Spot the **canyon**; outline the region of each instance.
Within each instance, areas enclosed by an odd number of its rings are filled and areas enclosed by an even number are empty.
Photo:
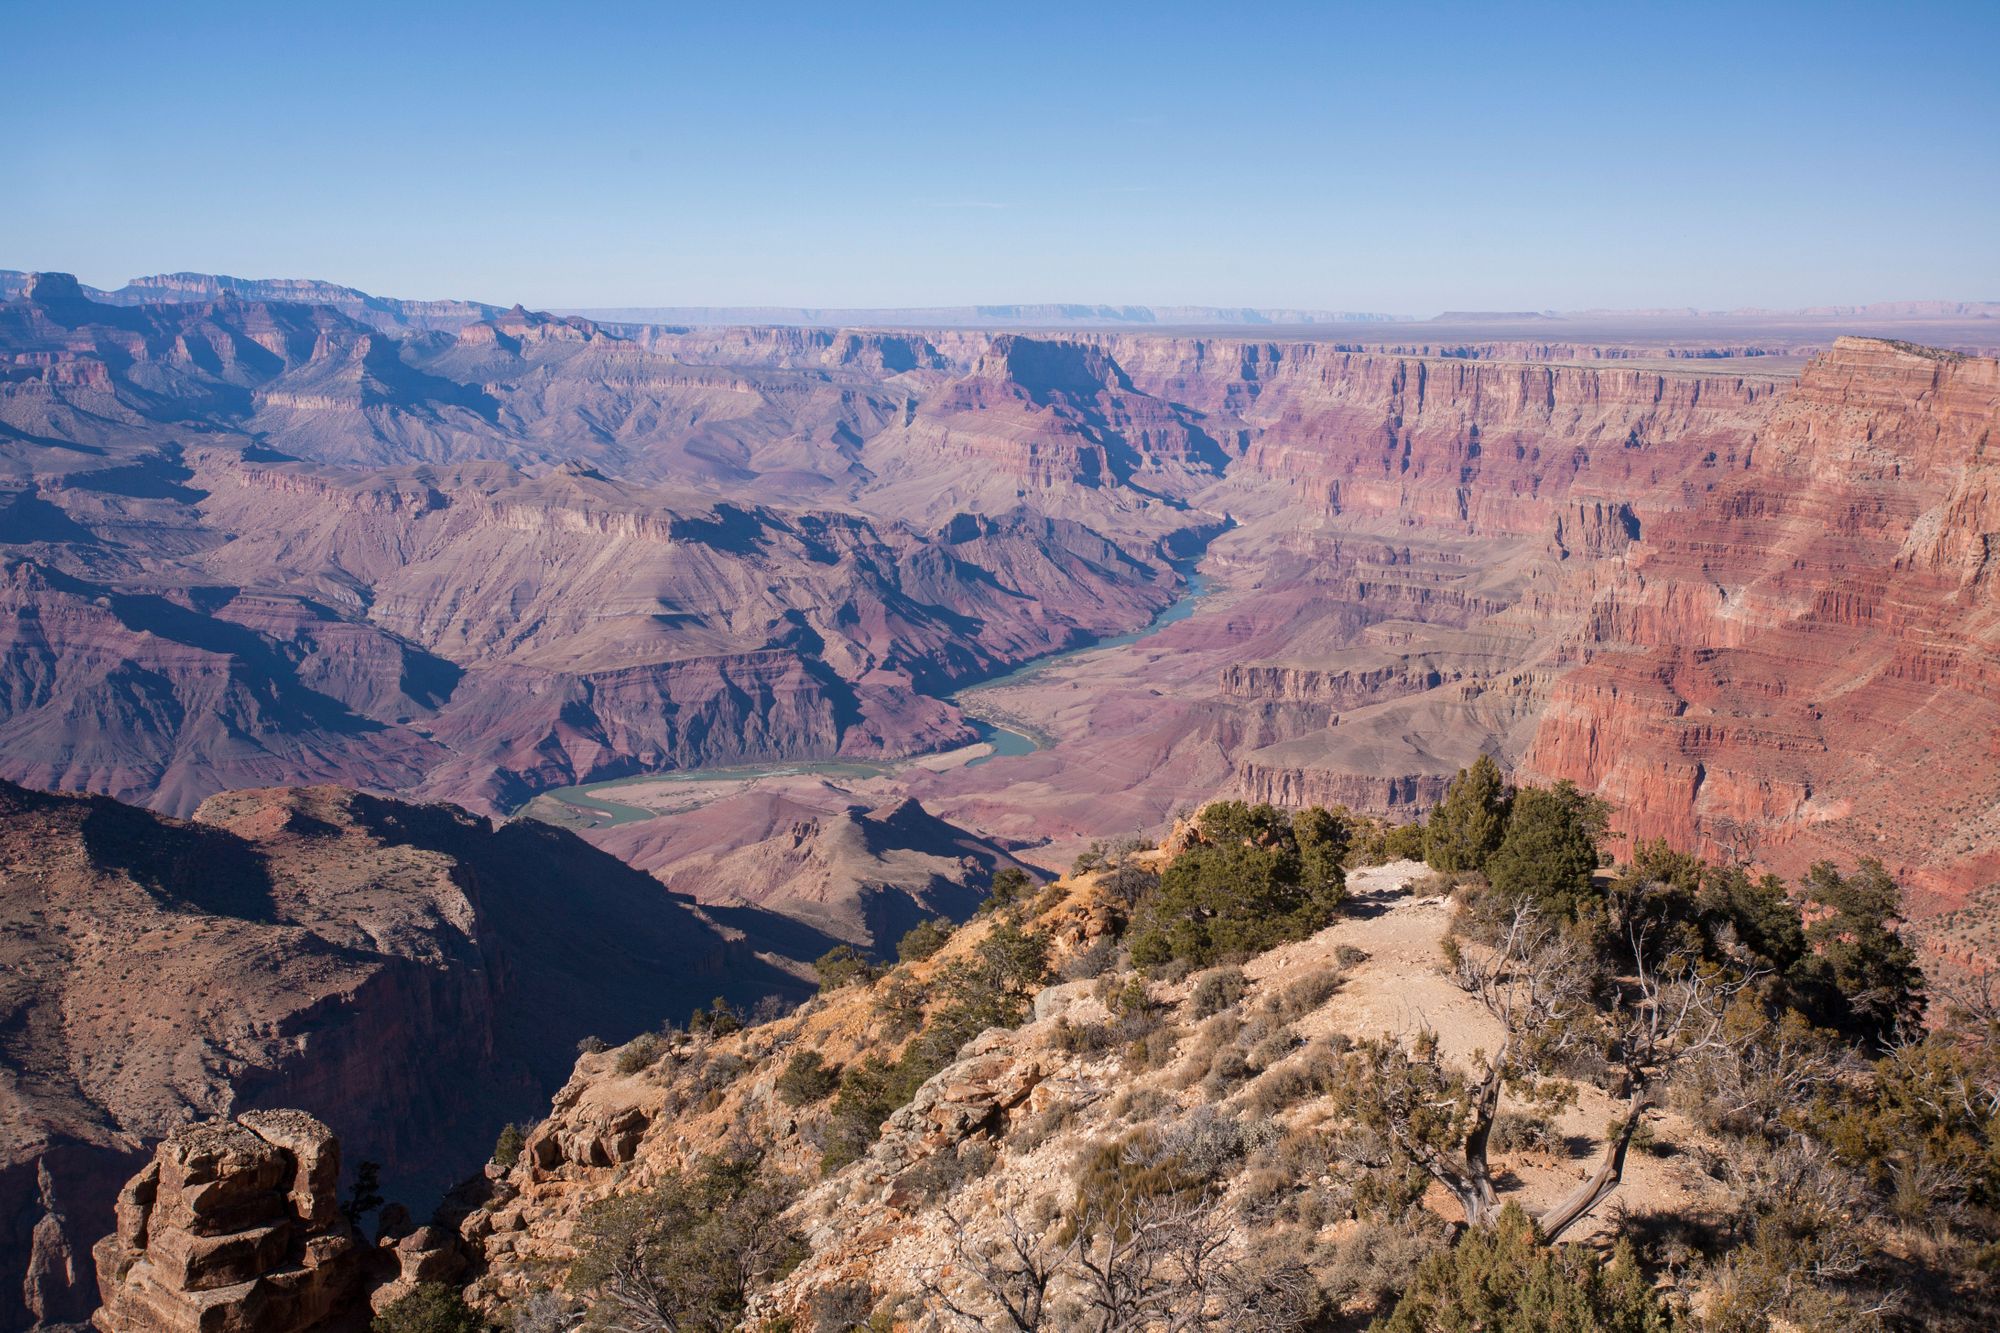
[[[1992,578],[2000,376],[1988,309],[1917,307],[1777,315],[1344,323],[1189,331],[1072,315],[886,328],[637,323],[466,302],[402,302],[323,284],[171,276],[104,292],[44,273],[0,280],[0,799],[5,812],[7,1142],[0,1145],[0,1319],[76,1319],[98,1298],[87,1253],[112,1227],[117,1184],[189,1120],[302,1105],[415,1196],[464,1174],[510,1116],[537,1114],[587,1036],[621,1040],[710,1001],[802,996],[811,958],[842,942],[881,956],[919,919],[968,916],[997,869],[1058,870],[1095,841],[1152,836],[1216,793],[1414,819],[1483,753],[1524,781],[1572,780],[1612,802],[1614,850],[1651,838],[1794,877],[1816,860],[1882,859],[1934,966],[1985,969],[2000,951],[2000,636]],[[636,817],[602,821],[564,793],[603,783]],[[150,966],[209,979],[183,995],[140,985]],[[1200,599],[1141,635],[1200,575]],[[992,725],[1015,730],[1026,753],[994,753]]]
[[[424,309],[324,286],[172,276],[98,294],[61,275],[30,275],[0,308],[6,617],[0,773],[35,786],[99,791],[182,816],[222,789],[332,781],[500,814],[574,783],[729,765],[903,760],[976,740],[953,690],[1146,624],[1198,568],[1214,590],[1198,615],[1138,644],[1077,657],[982,699],[1053,745],[988,764],[905,768],[846,784],[865,807],[913,796],[956,825],[1061,859],[1078,840],[1152,829],[1190,800],[1215,791],[1415,813],[1468,758],[1488,751],[1528,776],[1572,778],[1615,801],[1630,837],[1666,836],[1790,873],[1816,857],[1882,856],[1928,915],[1963,910],[1991,881],[1992,764],[1977,740],[1992,715],[1986,460],[1997,395],[1983,307],[1913,304],[1781,315],[1608,317],[1442,321],[1429,342],[1356,342],[1352,328],[1277,339],[1118,328],[1040,332],[616,325],[466,303]],[[1825,332],[1869,325],[1950,338],[1962,351]],[[1774,336],[1754,349],[1703,336],[1747,319]],[[1594,336],[1594,358],[1555,326]]]

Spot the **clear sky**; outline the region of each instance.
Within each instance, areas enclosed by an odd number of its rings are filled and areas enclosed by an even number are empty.
[[[568,3],[58,3],[0,0],[7,57],[0,79],[0,267],[67,269],[102,287],[163,269],[326,278],[387,294],[565,306],[722,304],[901,305],[1023,301],[1249,304],[1388,311],[1824,304],[1919,298],[2000,299],[2000,3],[1648,5],[1172,3]]]

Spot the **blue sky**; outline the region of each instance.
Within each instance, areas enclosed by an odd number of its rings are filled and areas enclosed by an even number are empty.
[[[393,295],[466,297],[534,305],[705,304],[899,305],[1042,300],[1283,305],[1430,314],[1442,309],[1791,305],[1925,298],[2000,299],[2000,2],[1925,5],[1089,4],[784,5],[780,4],[54,4],[0,0],[9,56],[0,87],[0,267],[69,269],[99,286],[170,268],[330,279]]]

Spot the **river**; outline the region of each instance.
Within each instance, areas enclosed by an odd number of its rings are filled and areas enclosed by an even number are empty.
[[[848,760],[779,762],[691,769],[616,778],[552,790],[533,800],[524,812],[559,823],[585,822],[598,828],[656,817],[662,812],[619,802],[597,794],[609,789],[659,785],[747,783],[770,776],[805,775],[856,778],[884,776],[917,763],[923,755],[875,763]],[[1207,577],[1192,572],[1180,596],[1139,630],[1039,657],[1001,675],[962,687],[944,698],[959,707],[990,751],[963,764],[968,769],[1001,758],[1030,754],[1051,743],[984,704],[977,696],[1025,682],[1074,657],[1134,644],[1190,617],[1209,590]],[[568,821],[550,809],[550,803],[575,811],[582,818]]]

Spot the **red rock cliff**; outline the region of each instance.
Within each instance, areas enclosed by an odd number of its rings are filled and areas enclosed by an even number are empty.
[[[1993,443],[2000,412],[2000,363],[1874,340],[1844,339],[1808,369],[1746,446],[1743,462],[1695,507],[1658,516],[1620,563],[1602,569],[1575,655],[1584,664],[1558,681],[1523,765],[1534,775],[1573,778],[1617,802],[1621,826],[1636,837],[1665,836],[1794,871],[1817,857],[1879,856],[1918,891],[1917,908],[1949,906],[2000,875],[1992,834],[2000,799],[2000,637],[1992,562],[2000,511]]]

